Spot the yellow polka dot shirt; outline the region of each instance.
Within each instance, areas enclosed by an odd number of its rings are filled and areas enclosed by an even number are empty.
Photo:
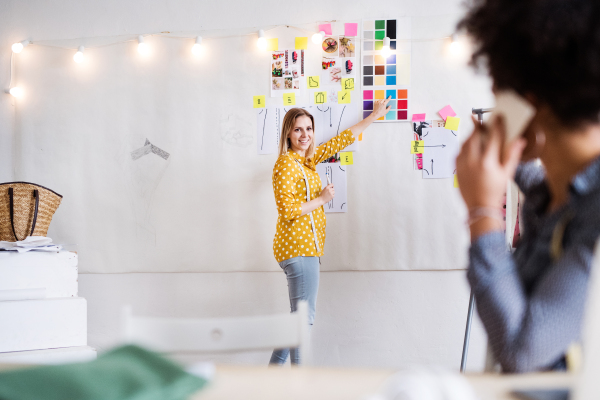
[[[313,157],[307,160],[290,150],[286,154],[279,157],[274,167],[272,176],[273,186],[278,213],[277,228],[273,243],[273,249],[275,257],[278,262],[298,256],[322,256],[325,240],[326,217],[322,206],[312,212],[320,251],[316,248],[309,214],[301,215],[301,204],[306,203],[306,186],[302,172],[296,160],[300,161],[309,181],[310,201],[320,196],[322,186],[320,178],[316,170],[316,165],[352,144],[355,140],[351,130],[346,130],[317,148]]]

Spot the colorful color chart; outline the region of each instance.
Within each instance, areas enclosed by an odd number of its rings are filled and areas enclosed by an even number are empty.
[[[410,61],[410,18],[397,19],[363,20],[362,42],[363,48],[361,77],[363,100],[363,117],[368,116],[373,109],[374,100],[385,99],[391,96],[390,104],[392,110],[379,120],[386,122],[409,121]],[[386,58],[382,50],[385,36],[390,38],[390,50]]]

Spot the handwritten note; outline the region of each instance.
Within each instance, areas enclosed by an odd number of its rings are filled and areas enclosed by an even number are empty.
[[[307,37],[296,37],[295,40],[295,49],[298,50],[305,50],[307,49],[308,39]]]
[[[422,140],[419,140],[415,141],[411,141],[411,154],[419,154],[423,153],[424,147],[424,141]]]
[[[343,90],[354,90],[354,86],[355,82],[354,83],[354,78],[342,78],[341,81]]]
[[[284,106],[294,105],[296,104],[295,99],[295,93],[284,93],[283,96],[283,100]]]
[[[441,117],[445,120],[446,120],[448,116],[453,117],[457,116],[456,115],[456,114],[450,105],[448,105],[446,106],[438,112]]]
[[[254,104],[254,108],[264,108],[265,106],[265,96],[263,95],[259,95],[261,96],[254,96],[253,99]]]
[[[332,35],[332,31],[331,24],[320,24],[318,27],[319,31],[323,31],[326,35]]]
[[[320,76],[316,75],[318,76],[309,76],[307,80],[307,87],[310,89],[316,89],[320,88]]]
[[[278,49],[278,38],[266,38],[267,46],[266,50],[271,51],[277,51]]]
[[[460,119],[461,118],[448,116],[446,120],[445,127],[445,129],[452,130],[458,130],[459,125],[460,121]]]
[[[353,163],[353,153],[351,152],[340,152],[340,157],[341,165],[352,165]]]
[[[426,115],[426,113],[421,113],[423,114],[412,114],[412,121],[415,122],[420,122],[425,121]]]
[[[345,36],[357,36],[357,32],[358,24],[356,23],[345,23]]]
[[[316,91],[318,92],[314,92],[314,103],[317,104],[322,104],[326,103],[327,97],[327,92],[325,91]]]
[[[338,92],[338,104],[350,104],[351,100],[351,92],[346,90],[343,90]]]

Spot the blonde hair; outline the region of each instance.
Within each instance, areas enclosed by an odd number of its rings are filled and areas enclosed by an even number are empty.
[[[311,119],[313,130],[313,139],[309,147],[306,152],[305,157],[308,159],[313,157],[315,151],[314,122],[314,117],[307,111],[301,108],[291,108],[286,114],[283,121],[281,135],[279,142],[279,156],[287,154],[288,150],[291,146],[289,139],[289,136],[295,126],[296,120],[298,117],[305,116]]]

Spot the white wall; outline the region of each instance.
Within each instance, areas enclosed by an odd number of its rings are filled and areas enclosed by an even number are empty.
[[[469,292],[462,271],[323,272],[314,336],[320,364],[399,367],[413,363],[439,364],[458,369]],[[383,14],[362,2],[308,0],[297,6],[284,7],[281,2],[201,2],[186,0],[152,3],[135,0],[116,0],[85,2],[71,0],[56,2],[10,0],[0,4],[0,82],[6,86],[11,43],[27,38],[33,40],[62,39],[164,31],[193,31],[255,26],[259,27],[284,23],[297,24],[332,19],[407,16],[413,16],[413,39],[448,36],[461,11],[460,0],[412,0],[380,2]],[[89,343],[104,348],[114,341],[120,304],[130,303],[140,312],[161,315],[193,316],[258,314],[287,310],[288,304],[284,274],[277,272],[240,273],[86,274],[80,276],[80,294],[89,300]],[[459,113],[467,116],[469,105],[478,106],[489,99],[488,81],[475,79],[468,70],[458,68],[455,80],[440,68],[438,72],[421,80],[429,79],[430,85],[423,87],[423,99],[445,100],[447,96],[436,92],[460,92],[465,102]],[[0,182],[13,179],[12,166],[28,160],[12,160],[12,135],[19,139],[12,122],[14,113],[10,99],[5,94],[0,102]],[[480,326],[476,326],[472,343],[470,367],[482,366],[484,338]],[[418,52],[436,44],[430,41],[413,44],[413,62],[444,63],[448,60],[431,58],[431,52]],[[232,361],[264,363],[268,355],[262,353],[236,357]],[[464,268],[464,255],[455,259],[456,268]],[[417,97],[413,107],[430,107]],[[474,83],[464,90],[461,84],[472,79]]]

